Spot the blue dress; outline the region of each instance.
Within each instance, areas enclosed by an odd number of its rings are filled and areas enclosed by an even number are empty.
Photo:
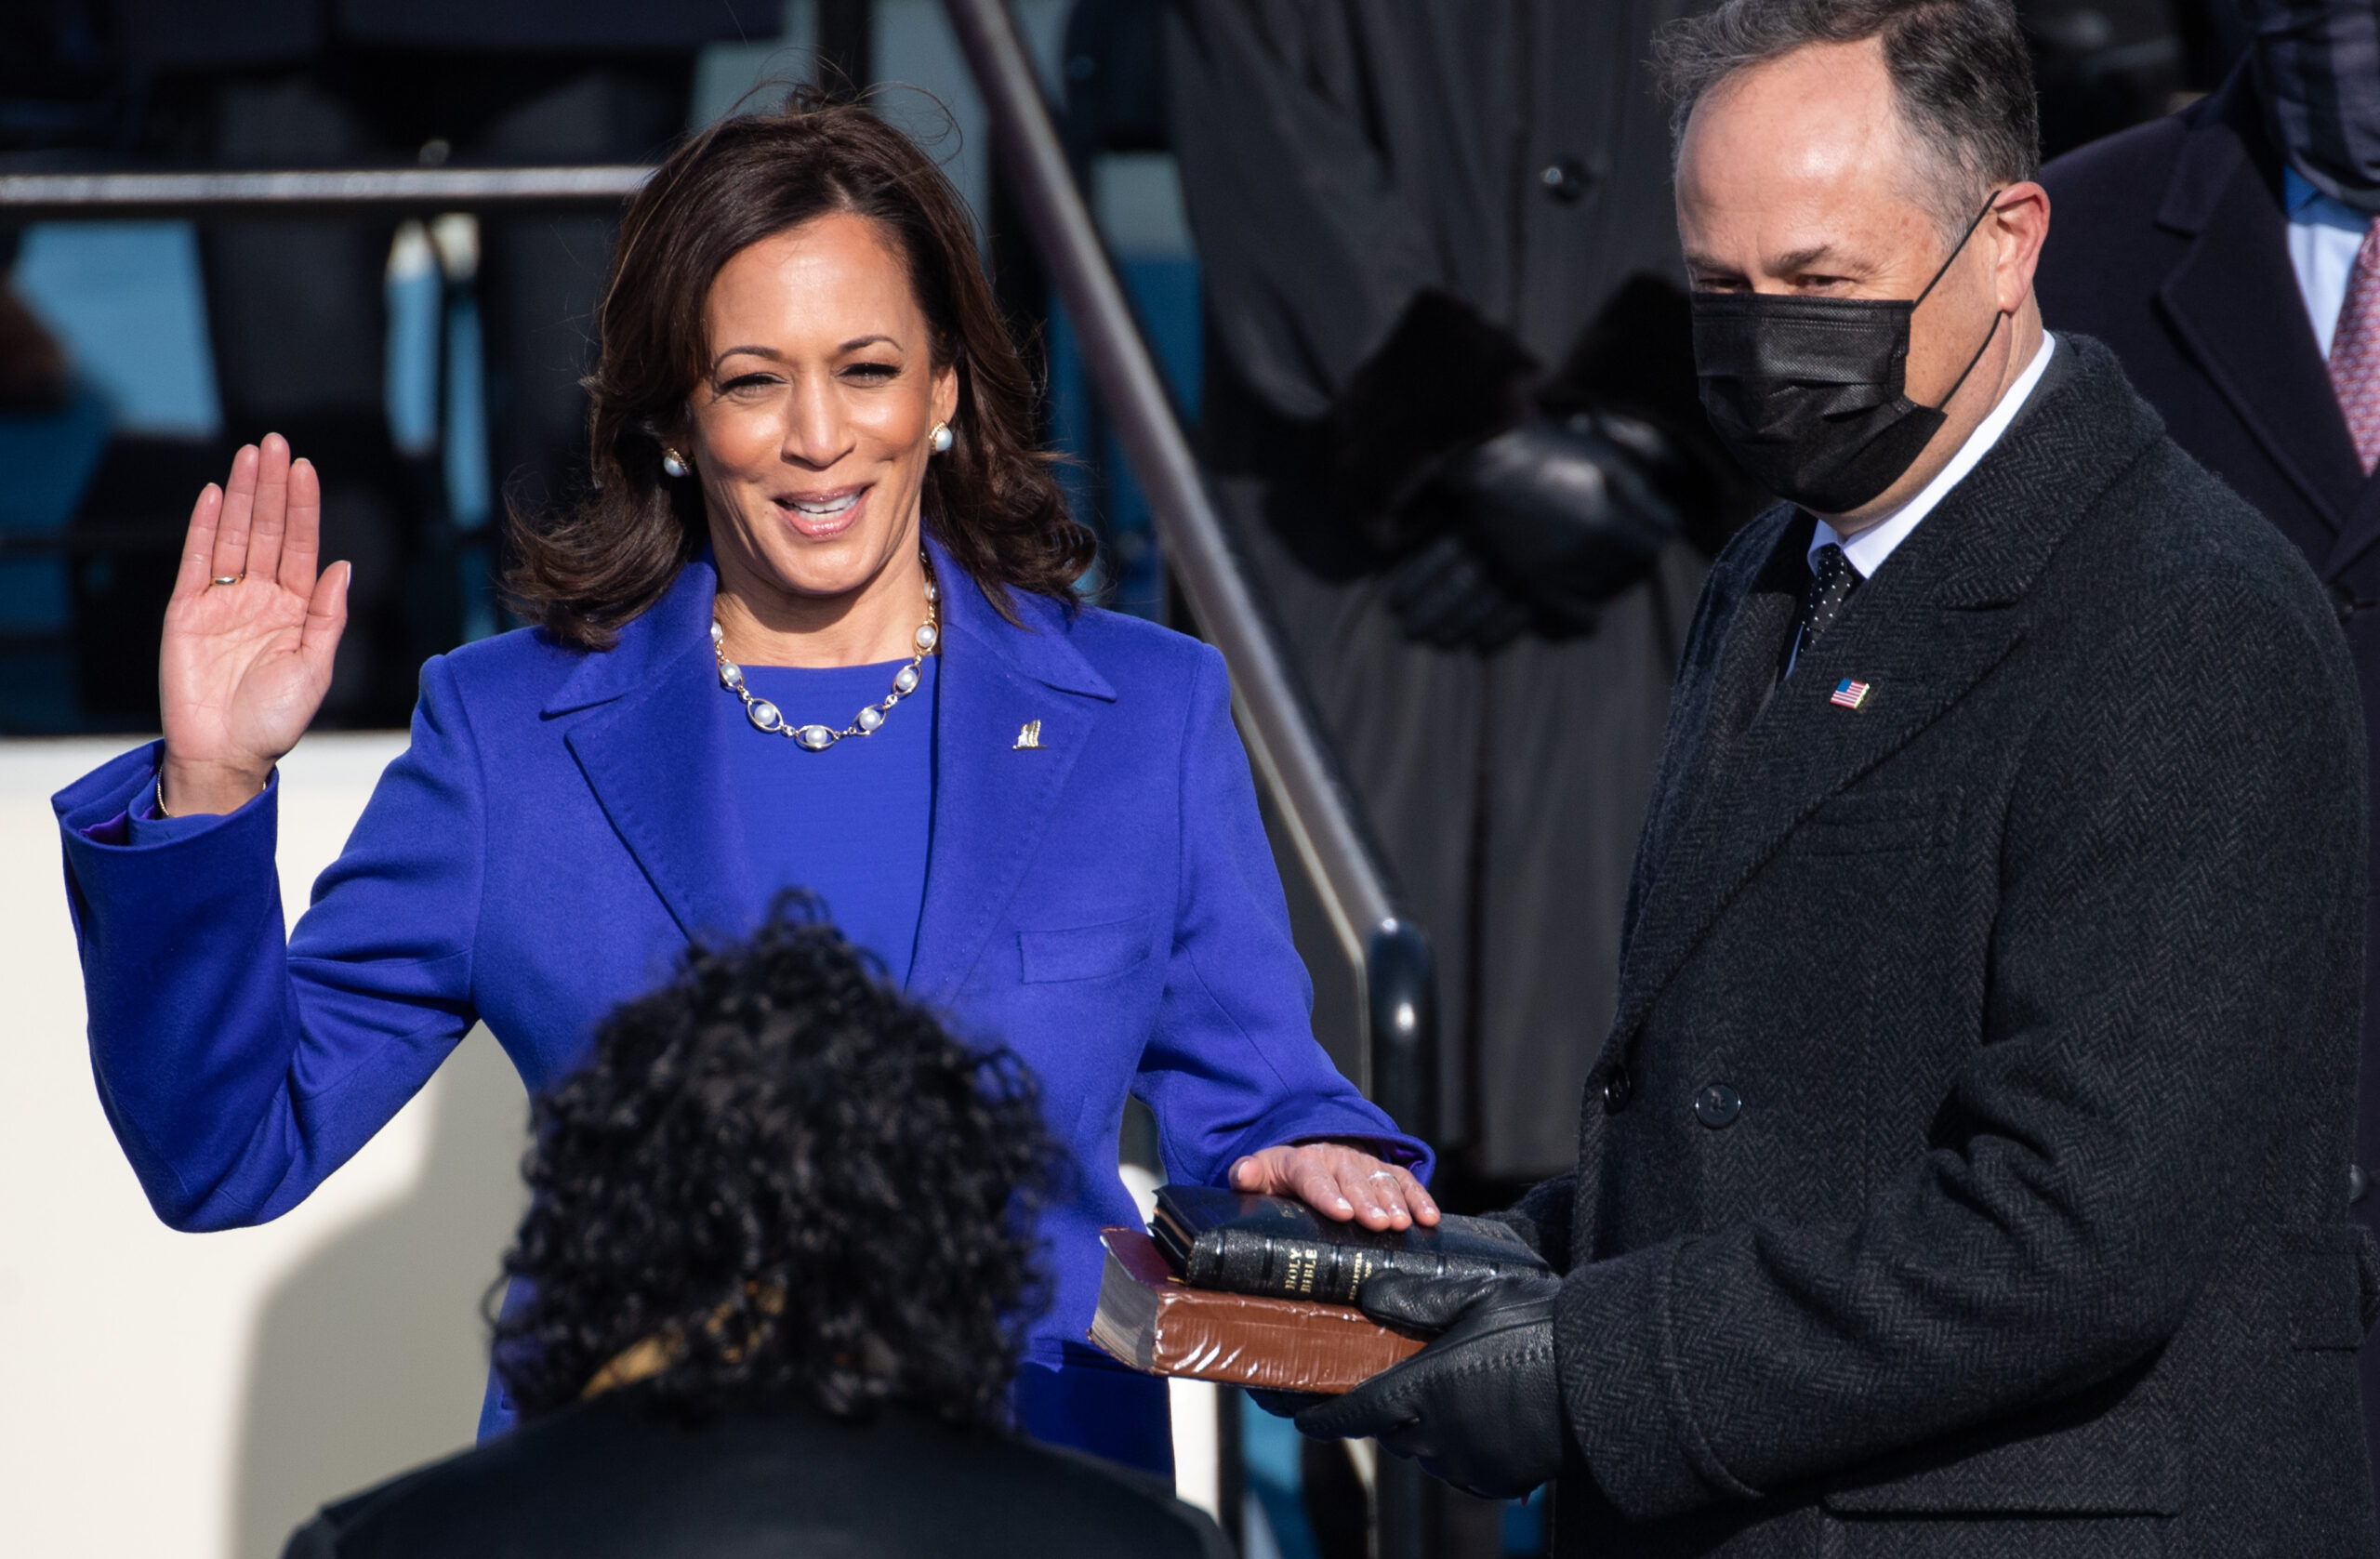
[[[808,888],[852,942],[879,961],[894,983],[907,982],[928,874],[934,782],[933,712],[940,657],[928,657],[920,665],[920,684],[873,733],[813,753],[750,725],[742,702],[722,692],[719,704],[731,779],[753,869],[764,894],[781,888]],[[1167,1397],[1162,1383],[1119,1370],[1104,1355],[1077,1344],[1064,1369],[1026,1361],[1012,1395],[1020,1424],[1036,1439],[1099,1455],[1170,1479],[1172,1468]],[[834,668],[744,667],[749,691],[775,705],[794,726],[815,721],[844,730],[860,707],[882,700],[903,662]]]
[[[910,972],[927,879],[934,784],[933,714],[940,657],[922,661],[919,689],[891,710],[879,730],[815,753],[750,724],[742,703],[722,688],[715,707],[747,859],[764,897],[786,888],[808,888],[851,942],[878,960],[893,984],[906,984]],[[881,701],[903,662],[829,668],[744,667],[749,692],[775,705],[792,725],[817,723],[845,730],[860,707]]]

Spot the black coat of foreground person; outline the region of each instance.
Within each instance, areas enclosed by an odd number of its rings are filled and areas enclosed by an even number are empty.
[[[2030,279],[2052,214],[2039,182],[2030,56],[2006,0],[1730,0],[1665,34],[1664,69],[1683,112],[1677,185],[1706,399],[1723,439],[1786,496],[1722,552],[1689,634],[1630,898],[1617,1017],[1593,1062],[1576,1167],[1505,1214],[1561,1273],[1488,1287],[1377,1278],[1360,1301],[1374,1315],[1452,1328],[1399,1366],[1298,1416],[1306,1432],[1362,1435],[1489,1492],[1555,1480],[1556,1552],[1583,1559],[1714,1554],[1730,1559],[2348,1559],[2375,1552],[2355,1358],[2375,1304],[2371,1245],[2348,1216],[2365,893],[2365,760],[2356,674],[2330,602],[2295,547],[2175,446],[2106,347],[2080,334],[2043,338]]]
[[[286,1559],[750,1559],[834,1555],[1227,1558],[1215,1525],[1141,1475],[1010,1433],[1008,1395],[1025,1326],[1046,1296],[1032,1262],[1031,1215],[1064,1171],[1028,1073],[1006,1051],[971,1051],[865,967],[838,931],[784,905],[749,945],[691,954],[678,980],[610,1017],[589,1066],[536,1104],[528,1177],[535,1200],[505,1268],[535,1287],[531,1303],[496,1323],[496,1362],[523,1418],[511,1434],[332,1505],[290,1540]]]

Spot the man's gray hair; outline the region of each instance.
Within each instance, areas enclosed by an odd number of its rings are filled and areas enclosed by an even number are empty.
[[[1655,64],[1661,86],[1673,102],[1673,147],[1698,100],[1725,79],[1806,46],[1879,39],[1904,122],[1918,145],[1938,165],[1919,192],[1948,234],[1965,231],[1990,191],[2034,178],[2039,166],[2038,112],[2030,55],[2016,11],[2009,0],[1727,0],[1712,10],[1670,22],[1655,39]]]

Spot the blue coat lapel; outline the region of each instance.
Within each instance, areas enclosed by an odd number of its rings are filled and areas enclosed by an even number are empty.
[[[945,645],[939,671],[935,803],[927,890],[908,988],[925,1002],[947,1002],[965,983],[1040,845],[1065,784],[1114,692],[1068,641],[1064,608],[1040,598],[1013,594],[1024,628],[1007,622],[939,547],[932,548],[944,596]],[[1022,729],[1038,720],[1038,747],[1017,747]]]
[[[547,719],[605,704],[570,731],[566,743],[612,826],[690,941],[742,933],[757,919],[757,890],[746,859],[740,823],[727,791],[726,762],[710,699],[726,696],[717,687],[708,630],[717,575],[707,561],[695,560],[653,609],[625,627],[614,650],[589,654],[545,708]]]

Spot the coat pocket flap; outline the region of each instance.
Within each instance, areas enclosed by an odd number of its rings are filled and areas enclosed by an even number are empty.
[[[1955,838],[1961,813],[1961,793],[1956,790],[1894,789],[1850,790],[1828,799],[1795,829],[1785,847],[1792,853],[1849,854],[1940,848]]]
[[[1026,984],[1090,980],[1118,974],[1144,961],[1151,952],[1152,917],[1144,914],[1129,919],[1074,929],[1018,931],[1022,981]]]

